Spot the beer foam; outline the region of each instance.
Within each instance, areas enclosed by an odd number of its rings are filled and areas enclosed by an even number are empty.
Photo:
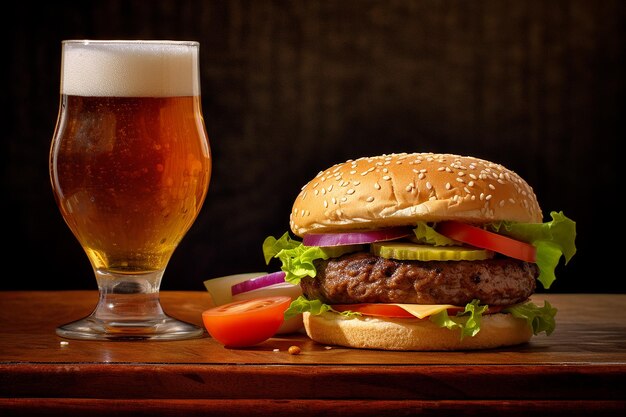
[[[128,97],[168,97],[200,95],[199,79],[198,42],[152,41],[67,41],[63,42],[61,86],[61,93],[66,95]]]

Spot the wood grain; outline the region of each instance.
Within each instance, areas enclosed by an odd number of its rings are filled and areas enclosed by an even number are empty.
[[[70,415],[109,416],[113,413],[117,416],[205,416],[209,414],[224,417],[237,416],[288,417],[329,416],[356,417],[365,416],[388,417],[396,417],[422,415],[435,416],[475,416],[504,415],[508,417],[549,416],[618,416],[624,413],[624,403],[618,400],[608,401],[508,401],[503,402],[487,401],[415,401],[411,400],[389,401],[345,400],[244,400],[233,401],[229,400],[145,400],[56,399],[38,398],[36,399],[0,399],[0,410],[4,410],[3,416],[24,415],[32,416],[47,415]]]
[[[467,415],[478,415],[481,408],[513,415],[522,414],[517,407],[560,415],[582,410],[618,415],[626,405],[626,323],[618,312],[626,302],[626,295],[578,294],[536,295],[535,302],[546,299],[559,309],[557,330],[551,337],[537,336],[527,345],[474,352],[392,352],[321,346],[301,334],[273,338],[254,347],[242,349],[227,349],[207,336],[196,340],[164,342],[104,342],[71,340],[63,347],[53,330],[57,325],[89,313],[97,299],[97,293],[90,291],[28,292],[0,292],[0,410],[10,414],[22,411],[79,414],[86,409],[98,416],[104,406],[122,415],[139,412],[174,416],[178,411],[190,415],[211,411],[223,415],[236,415],[249,407],[247,415],[288,414],[317,415],[335,410],[352,410],[354,415],[407,415],[410,409],[437,416],[463,411]],[[199,324],[202,311],[212,304],[207,292],[164,292],[161,299],[165,310],[176,317]],[[299,345],[302,351],[299,355],[289,355],[286,350],[292,345]]]

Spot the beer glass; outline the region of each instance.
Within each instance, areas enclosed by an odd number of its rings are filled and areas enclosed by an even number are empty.
[[[199,74],[199,43],[183,41],[115,41],[67,40],[62,42],[62,60],[59,114],[50,151],[50,175],[55,198],[63,218],[85,251],[93,268],[99,291],[99,300],[93,312],[85,318],[57,327],[58,336],[73,339],[112,340],[118,339],[171,340],[201,337],[203,328],[169,317],[160,306],[159,291],[162,277],[172,254],[198,215],[208,190],[212,163],[208,139],[201,110]]]

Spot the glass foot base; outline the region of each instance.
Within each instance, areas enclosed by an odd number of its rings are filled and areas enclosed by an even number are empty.
[[[105,321],[90,316],[83,319],[60,326],[56,330],[56,334],[64,338],[88,340],[156,340],[165,341],[189,339],[202,337],[204,332],[203,328],[166,316],[157,320],[141,321],[126,320],[122,321]]]

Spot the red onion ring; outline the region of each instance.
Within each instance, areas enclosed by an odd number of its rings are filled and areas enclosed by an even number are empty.
[[[285,276],[285,272],[281,271],[253,278],[236,284],[231,287],[231,292],[233,296],[242,293],[265,287],[285,282],[284,280]]]
[[[323,247],[375,243],[373,242],[393,240],[408,236],[413,233],[411,228],[400,227],[389,228],[369,231],[341,233],[314,233],[308,234],[303,237],[303,244],[306,246],[316,246]]]

